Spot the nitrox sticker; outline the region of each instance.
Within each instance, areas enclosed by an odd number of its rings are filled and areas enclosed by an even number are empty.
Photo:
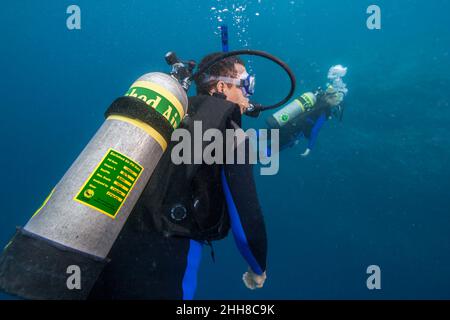
[[[144,81],[137,81],[130,88],[125,95],[137,98],[144,101],[148,106],[154,109],[159,113],[164,116],[175,130],[179,125],[184,116],[184,110],[181,104],[174,95],[164,88],[156,84]]]
[[[126,156],[110,148],[107,153],[92,174],[85,183],[74,200],[90,207],[114,219],[143,171],[143,167]]]

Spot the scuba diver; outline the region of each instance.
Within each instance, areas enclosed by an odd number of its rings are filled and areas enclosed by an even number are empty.
[[[306,157],[310,154],[317,141],[318,135],[325,122],[333,117],[339,118],[342,121],[344,109],[342,105],[344,98],[348,91],[346,85],[342,79],[347,74],[347,68],[337,65],[330,68],[328,75],[328,80],[327,89],[323,90],[319,87],[315,93],[309,92],[305,93],[282,109],[266,119],[266,123],[270,129],[279,129],[280,147],[280,151],[298,144],[300,139],[304,137],[309,141],[306,150],[300,155]],[[272,152],[269,146],[268,153]]]
[[[250,267],[243,277],[244,284],[250,289],[261,288],[266,280],[267,243],[265,223],[258,198],[251,165],[247,160],[245,164],[195,164],[195,160],[187,164],[175,165],[170,157],[175,144],[173,140],[161,159],[109,254],[110,261],[106,266],[90,294],[90,299],[193,299],[195,291],[203,244],[211,245],[211,254],[214,261],[214,253],[211,242],[225,238],[231,229],[240,252]],[[197,96],[189,97],[189,110],[180,127],[194,134],[194,121],[201,121],[203,132],[211,128],[219,129],[225,134],[225,130],[241,128],[241,115],[249,108],[249,97],[254,91],[254,77],[248,74],[242,60],[235,55],[221,60],[209,68],[207,72],[196,78]],[[205,57],[199,65],[200,69],[222,54],[216,53]],[[203,149],[208,145],[203,141]]]
[[[239,251],[250,266],[241,279],[249,289],[262,288],[266,279],[267,239],[264,219],[259,203],[252,171],[253,155],[249,138],[240,128],[242,114],[255,117],[264,111],[274,109],[287,104],[295,91],[296,79],[288,65],[268,52],[246,49],[206,56],[195,73],[196,62],[179,60],[173,52],[166,53],[166,61],[172,68],[171,73],[149,72],[138,78],[124,95],[115,99],[105,112],[105,121],[43,203],[23,227],[19,228],[0,254],[0,291],[23,298],[40,300],[133,299],[193,299],[196,290],[197,276],[203,244],[211,245],[211,254],[214,261],[212,241],[224,239],[232,229]],[[242,55],[260,56],[279,65],[289,76],[291,86],[288,94],[275,105],[263,105],[247,100],[254,93],[255,77],[247,74],[243,61],[237,57]],[[187,94],[193,80],[197,85],[197,96],[188,99]],[[215,139],[226,138],[225,146]],[[210,132],[216,133],[212,142]],[[177,151],[180,144],[187,147]],[[184,140],[177,144],[177,137]]]

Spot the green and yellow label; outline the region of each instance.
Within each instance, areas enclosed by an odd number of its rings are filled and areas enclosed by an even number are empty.
[[[103,158],[92,174],[85,183],[74,200],[79,202],[92,208],[114,219],[143,171],[143,167],[126,156],[110,148],[107,153]]]
[[[159,113],[164,116],[175,130],[179,125],[184,116],[184,109],[179,101],[170,91],[159,85],[145,81],[136,81],[130,88],[125,95],[126,96],[135,97],[142,100],[150,107],[154,109]]]
[[[280,120],[283,122],[287,122],[289,119],[289,115],[287,114],[283,114],[280,116]]]

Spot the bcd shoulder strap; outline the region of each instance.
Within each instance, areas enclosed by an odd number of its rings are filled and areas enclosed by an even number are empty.
[[[148,206],[155,221],[155,225],[168,235],[188,237],[199,240],[214,240],[223,237],[229,230],[224,212],[225,204],[221,188],[220,172],[221,166],[217,165],[196,164],[192,162],[188,164],[174,165],[171,160],[171,151],[176,143],[171,142],[151,178],[148,187],[148,192],[151,198]],[[189,99],[189,110],[179,129],[186,129],[191,135],[191,141],[195,141],[194,132],[195,121],[200,121],[202,128],[202,136],[207,129],[219,129],[225,136],[225,130],[234,112],[238,109],[236,105],[223,99],[210,96],[197,96]],[[202,152],[209,143],[202,140]]]

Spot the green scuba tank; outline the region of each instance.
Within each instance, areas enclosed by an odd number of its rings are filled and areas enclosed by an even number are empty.
[[[310,110],[313,108],[317,101],[316,95],[312,92],[308,92],[303,94],[298,98],[293,101],[280,110],[275,113],[266,120],[266,121],[270,128],[280,128],[284,126],[289,122],[296,118],[301,114]]]

